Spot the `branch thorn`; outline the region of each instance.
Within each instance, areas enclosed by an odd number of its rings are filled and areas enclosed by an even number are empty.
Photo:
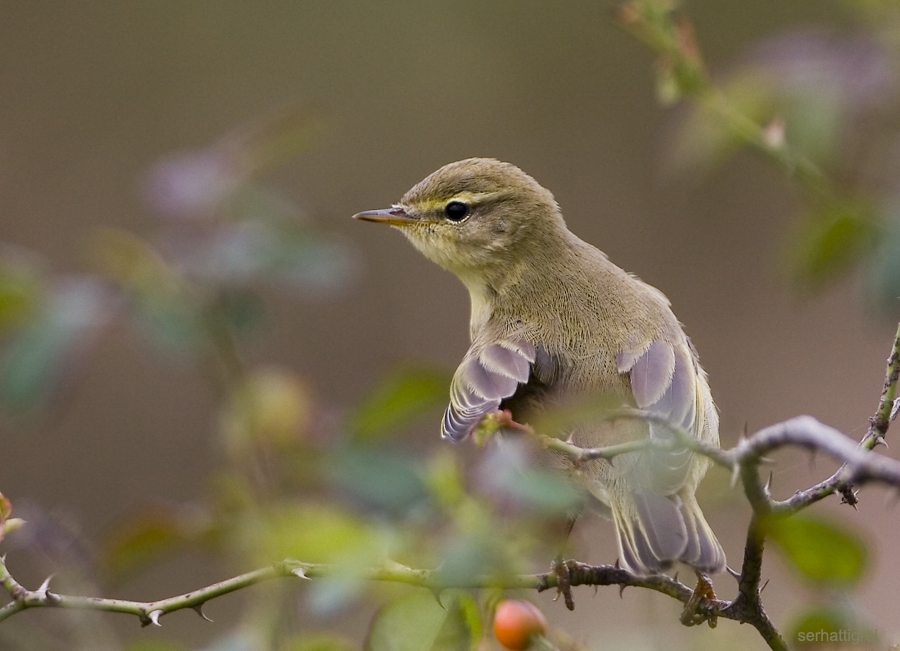
[[[311,580],[309,576],[306,573],[306,569],[302,566],[298,566],[290,571],[291,574],[299,578],[307,580]]]
[[[39,588],[35,591],[41,598],[46,599],[48,595],[50,582],[54,575],[50,574],[42,583]]]
[[[164,613],[162,610],[158,609],[152,611],[148,613],[147,618],[149,622],[156,626],[161,626],[159,619]]]
[[[193,610],[203,619],[208,622],[214,622],[211,618],[207,616],[203,610],[203,606],[205,602],[192,607]]]

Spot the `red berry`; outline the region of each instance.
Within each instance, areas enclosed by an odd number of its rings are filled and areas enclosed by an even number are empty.
[[[497,639],[503,647],[512,651],[524,651],[530,647],[533,636],[545,634],[547,626],[546,619],[540,610],[530,602],[522,600],[504,600],[499,604],[494,617],[494,631]]]

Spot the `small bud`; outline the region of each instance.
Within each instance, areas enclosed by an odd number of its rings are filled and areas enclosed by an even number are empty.
[[[786,125],[783,118],[776,117],[762,130],[762,140],[767,146],[773,149],[782,148],[785,144],[785,129]]]
[[[2,534],[0,534],[0,539],[7,534],[17,530],[21,528],[26,524],[26,520],[19,518],[10,518],[3,523],[2,530]]]

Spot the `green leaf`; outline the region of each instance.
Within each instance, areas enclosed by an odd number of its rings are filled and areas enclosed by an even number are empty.
[[[810,608],[802,611],[798,614],[794,615],[786,627],[788,640],[794,640],[801,643],[807,643],[830,644],[842,642],[858,645],[878,642],[878,631],[873,627],[859,620],[852,611],[832,608]]]
[[[77,278],[61,283],[48,299],[46,303],[19,332],[0,357],[0,401],[12,410],[22,412],[32,409],[52,392],[72,363],[97,331],[106,323],[111,314],[107,293],[98,282],[85,278]]]
[[[247,551],[258,554],[260,562],[269,562],[286,558],[294,558],[308,562],[337,563],[359,565],[376,562],[384,557],[386,542],[377,530],[337,508],[321,504],[301,504],[281,503],[273,505],[260,513],[248,514],[242,533],[253,547]]]
[[[381,380],[369,395],[363,399],[351,419],[352,428],[360,439],[374,439],[389,436],[402,425],[423,414],[435,411],[447,401],[450,382],[450,376],[447,372],[423,368],[407,368],[395,371]],[[439,424],[435,421],[435,433]]]
[[[402,512],[427,496],[426,486],[419,469],[413,460],[397,452],[365,445],[361,445],[346,449],[334,458],[329,467],[329,473],[333,482],[349,491],[357,498],[369,505],[389,510]]]
[[[869,272],[867,284],[870,297],[879,308],[887,314],[896,315],[900,306],[900,220],[900,205],[893,208],[897,214],[891,215],[891,220],[883,235],[879,238],[878,247],[873,259]]]
[[[145,511],[133,519],[129,520],[112,532],[105,543],[102,557],[108,570],[115,576],[119,577],[130,574],[143,568],[201,535],[201,527],[197,527],[195,523],[187,522],[184,516],[173,508],[156,507]]]
[[[581,493],[574,487],[572,483],[558,473],[535,468],[521,471],[508,473],[505,478],[505,488],[529,508],[538,511],[553,513],[571,512],[582,500]]]
[[[10,252],[0,248],[0,332],[21,324],[31,315],[43,297],[44,279],[31,261],[23,259],[24,255],[18,252]]]
[[[765,532],[776,543],[792,566],[804,577],[816,582],[845,585],[854,583],[860,579],[866,564],[866,550],[862,541],[852,532],[833,523],[806,515],[796,515],[790,518],[772,517],[762,523]]]
[[[366,651],[468,651],[475,648],[481,636],[481,625],[477,606],[469,595],[461,593],[450,595],[445,592],[442,596],[443,608],[433,595],[422,590],[388,603],[376,615],[364,647]]]
[[[855,204],[830,204],[818,214],[814,215],[801,229],[789,251],[790,265],[796,278],[804,285],[815,289],[834,279],[858,262],[875,244],[876,225],[866,206]]]

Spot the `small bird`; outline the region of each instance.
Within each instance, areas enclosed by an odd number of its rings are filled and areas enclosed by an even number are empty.
[[[578,397],[601,396],[665,419],[602,419],[577,425],[567,434],[577,446],[596,447],[649,438],[662,444],[616,457],[613,462],[601,459],[578,465],[560,454],[553,464],[567,470],[586,491],[600,502],[615,523],[621,565],[640,576],[661,573],[680,560],[701,573],[716,573],[725,569],[725,555],[694,497],[710,462],[677,443],[676,435],[667,422],[708,445],[718,445],[718,414],[695,350],[661,292],[611,263],[605,254],[569,231],[553,195],[515,165],[488,158],[472,158],[445,165],[414,186],[391,208],[357,213],[353,218],[396,226],[423,255],[458,276],[469,291],[471,301],[470,346],[451,382],[449,404],[442,423],[442,436],[453,441],[465,440],[487,415],[506,413],[521,423],[547,405]]]

